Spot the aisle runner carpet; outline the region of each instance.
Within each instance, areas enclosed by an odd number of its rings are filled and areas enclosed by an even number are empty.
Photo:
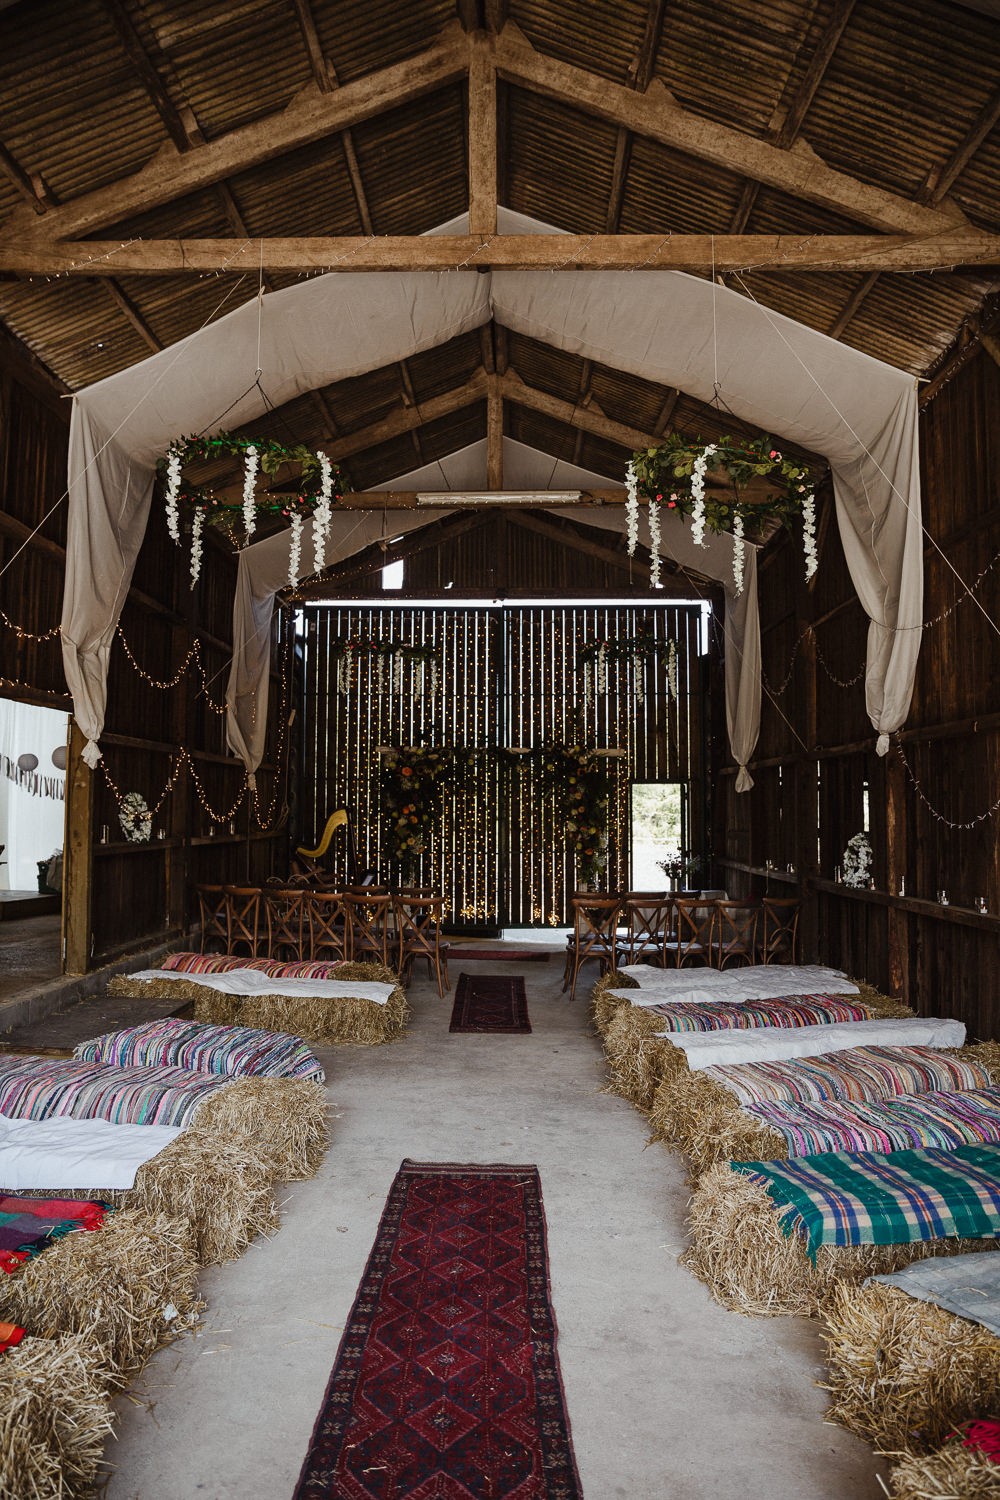
[[[530,1033],[532,1028],[528,1017],[524,980],[520,977],[508,978],[496,976],[473,977],[463,973],[459,978],[449,1028],[449,1032],[492,1033]]]
[[[582,1495],[574,1461],[555,1347],[556,1329],[549,1299],[545,1230],[539,1176],[534,1166],[419,1164],[405,1160],[393,1184],[355,1304],[349,1318],[295,1494],[295,1500],[399,1500],[414,1496],[451,1500],[576,1500]]]

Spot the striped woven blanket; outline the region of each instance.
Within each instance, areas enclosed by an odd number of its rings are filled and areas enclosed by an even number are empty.
[[[832,1153],[782,1161],[731,1163],[732,1169],[762,1184],[772,1201],[786,1236],[799,1235],[812,1259],[820,1246],[912,1243],[947,1238],[1000,1237],[1000,1148],[993,1146],[964,1146],[951,1150],[905,1150],[888,1155]]]
[[[105,1119],[113,1123],[188,1126],[199,1104],[214,1091],[232,1082],[228,1077],[173,1068],[123,1068],[98,1063],[33,1056],[0,1056],[0,1114],[9,1118],[41,1120],[55,1116],[69,1116],[79,1119]]]
[[[896,1046],[874,1045],[799,1059],[706,1067],[705,1076],[730,1091],[740,1105],[747,1108],[771,1102],[807,1103],[838,1099],[859,1102],[935,1092],[964,1092],[991,1087],[992,1079],[982,1064],[972,1058],[959,1058],[927,1046]]]
[[[732,1002],[715,1002],[694,1006],[680,1002],[656,1004],[651,1013],[663,1020],[663,1032],[694,1032],[765,1027],[797,1028],[825,1024],[868,1020],[871,1012],[863,1005],[835,995],[799,995],[793,998],[740,1003]]]
[[[244,956],[205,954],[189,952],[180,952],[169,956],[162,962],[161,969],[189,973],[224,973],[239,969],[252,969],[275,978],[333,978],[342,961],[306,961],[284,962],[263,958],[256,959]]]
[[[246,1027],[217,1025],[166,1018],[108,1033],[78,1045],[73,1053],[77,1059],[119,1066],[168,1067],[213,1074],[304,1079],[325,1081],[325,1072],[304,1041],[291,1035]]]
[[[750,1107],[747,1112],[785,1138],[790,1158],[829,1152],[894,1152],[902,1150],[930,1148],[952,1149],[960,1145],[1000,1144],[1000,1090],[989,1089],[961,1093],[927,1093],[873,1101],[851,1102],[840,1100],[806,1103],[767,1102]]]

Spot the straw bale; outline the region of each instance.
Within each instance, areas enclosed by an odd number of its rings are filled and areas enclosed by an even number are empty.
[[[903,1288],[876,1283],[865,1286],[834,1285],[823,1309],[829,1378],[825,1386],[833,1395],[829,1416],[886,1451],[910,1450],[927,1451],[939,1445],[961,1423],[992,1410],[1000,1390],[1000,1338],[985,1327],[908,1294]]]
[[[322,1161],[328,1142],[328,1100],[324,1086],[313,1080],[240,1077],[205,1098],[195,1112],[194,1123],[198,1128],[248,1140],[269,1160],[271,1176],[286,1181],[313,1177]]]
[[[897,1019],[912,1018],[915,1014],[912,1008],[897,998],[888,996],[864,981],[855,980],[859,992],[856,997],[848,995],[843,998],[850,1000],[854,999],[870,1011],[872,1019]]]
[[[139,1168],[134,1187],[119,1196],[125,1206],[185,1218],[194,1230],[197,1259],[201,1265],[218,1264],[238,1258],[256,1234],[268,1235],[278,1229],[279,1217],[272,1189],[273,1157],[266,1142],[251,1136],[228,1136],[217,1128],[208,1129],[195,1126],[184,1131],[163,1151]]]
[[[648,1009],[629,1004],[621,1006],[612,1019],[604,1039],[604,1048],[609,1066],[608,1092],[616,1093],[632,1102],[640,1111],[647,1112],[651,1106],[665,1066],[671,1066],[664,1058],[664,1053],[680,1051],[655,1034],[663,1027],[663,1019]]]
[[[47,1336],[83,1333],[94,1347],[102,1351],[109,1377],[119,1383],[140,1367],[157,1348],[173,1340],[193,1324],[204,1304],[196,1298],[197,1265],[193,1228],[182,1219],[130,1209],[110,1214],[98,1231],[74,1231],[0,1282],[0,1317]]]
[[[956,1049],[957,1055],[967,1057],[979,1063],[989,1073],[993,1086],[1000,1086],[1000,1042],[992,1041],[986,1041],[973,1044],[962,1049]]]
[[[616,970],[610,970],[597,981],[593,993],[591,1003],[591,1015],[595,1028],[600,1036],[604,1037],[611,1020],[619,1008],[628,1002],[610,995],[611,990],[638,988],[638,983],[635,979]]]
[[[895,1271],[917,1259],[999,1248],[995,1239],[942,1239],[913,1244],[818,1248],[815,1265],[810,1261],[800,1237],[784,1235],[774,1205],[763,1186],[720,1162],[703,1174],[691,1198],[688,1221],[692,1242],[680,1260],[708,1286],[716,1300],[726,1307],[750,1315],[816,1314],[836,1281],[857,1283],[870,1276]]]
[[[890,1481],[892,1500],[1000,1500],[1000,1466],[981,1454],[958,1443],[950,1443],[929,1457],[906,1456],[891,1472]]]
[[[71,1335],[52,1339],[28,1337],[0,1358],[0,1494],[23,1500],[56,1500],[92,1494],[104,1443],[113,1430],[113,1415],[106,1387],[100,1349],[85,1335]]]
[[[692,1180],[696,1180],[718,1161],[775,1160],[787,1158],[788,1150],[784,1136],[739,1107],[733,1095],[721,1085],[706,1077],[702,1071],[689,1071],[662,1085],[656,1095],[650,1117],[661,1138],[679,1147],[687,1154]]]

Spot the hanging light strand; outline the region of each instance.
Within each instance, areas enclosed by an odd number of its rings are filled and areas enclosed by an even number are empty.
[[[1000,810],[1000,796],[988,809],[966,821],[954,821],[941,812],[933,805],[924,791],[908,761],[902,746],[901,738],[897,730],[895,738],[897,753],[906,771],[909,780],[918,797],[935,820],[953,830],[970,830],[977,827],[991,818]]]

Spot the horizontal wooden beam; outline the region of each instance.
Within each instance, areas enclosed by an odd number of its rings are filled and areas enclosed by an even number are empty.
[[[247,271],[322,273],[334,271],[449,270],[467,268],[621,270],[671,270],[691,273],[768,271],[871,271],[909,273],[1000,263],[1000,235],[971,230],[930,235],[586,235],[408,236],[253,239],[191,239],[51,242],[33,235],[0,236],[0,272],[18,276],[159,276],[169,274],[243,274]]]

